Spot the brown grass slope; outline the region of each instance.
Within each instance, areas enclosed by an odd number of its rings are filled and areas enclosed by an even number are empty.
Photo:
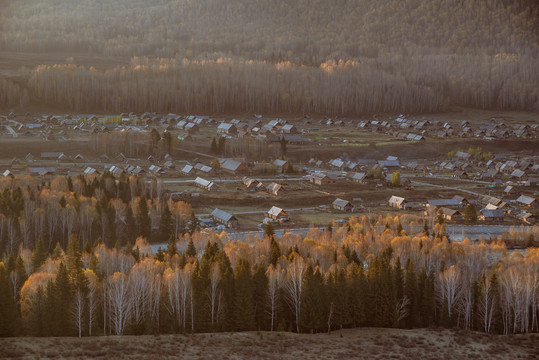
[[[536,359],[539,352],[539,334],[501,336],[492,336],[481,333],[460,331],[419,329],[409,330],[370,328],[337,331],[330,334],[299,334],[273,332],[220,333],[212,334],[108,337],[76,338],[16,338],[0,339],[0,358],[13,359],[56,358],[121,359],[170,359],[174,358],[203,359],[488,359]]]

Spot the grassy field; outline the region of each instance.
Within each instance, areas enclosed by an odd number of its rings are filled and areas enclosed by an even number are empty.
[[[95,359],[168,359],[176,358],[189,359],[488,359],[536,359],[539,351],[539,334],[499,336],[493,336],[480,333],[459,331],[418,329],[412,330],[369,328],[358,329],[337,331],[330,334],[304,334],[259,332],[202,334],[188,335],[175,335],[74,338],[16,338],[0,339],[0,357],[7,359],[50,359],[57,358],[72,359],[76,358]]]

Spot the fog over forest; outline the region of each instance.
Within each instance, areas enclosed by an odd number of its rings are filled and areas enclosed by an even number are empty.
[[[158,0],[150,2],[138,0],[84,1],[46,0],[40,2],[2,0],[0,5],[0,59],[5,63],[15,54],[28,54],[32,59],[32,65],[0,70],[0,108],[40,104],[79,112],[159,111],[219,113],[230,112],[305,113],[348,115],[395,111],[424,112],[444,111],[455,105],[491,109],[539,111],[539,2],[532,0],[435,0],[344,0],[336,1],[228,0]]]

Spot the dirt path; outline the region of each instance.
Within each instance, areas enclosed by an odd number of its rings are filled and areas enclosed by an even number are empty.
[[[486,195],[475,192],[469,190],[463,189],[457,187],[453,187],[441,185],[432,184],[413,180],[413,181],[410,182],[414,185],[418,185],[434,187],[459,191],[474,195],[478,197],[482,197]]]

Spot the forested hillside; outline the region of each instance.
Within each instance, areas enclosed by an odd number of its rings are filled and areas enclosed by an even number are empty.
[[[524,253],[509,253],[502,241],[472,245],[468,240],[453,242],[448,239],[443,222],[428,224],[422,217],[411,215],[396,217],[377,215],[353,217],[344,225],[333,224],[325,230],[312,229],[305,236],[286,233],[279,239],[268,226],[263,237],[249,235],[245,241],[231,241],[225,232],[219,234],[206,230],[199,232],[187,203],[164,201],[157,187],[141,182],[135,177],[115,179],[109,174],[94,179],[57,177],[48,184],[40,184],[29,178],[9,178],[1,181],[0,210],[0,336],[22,335],[55,336],[261,330],[285,330],[297,332],[316,332],[363,326],[408,328],[440,326],[479,330],[488,333],[518,333],[538,331],[539,255],[537,248],[531,247]],[[168,246],[154,254],[147,242],[168,240]],[[539,233],[535,227],[533,232],[512,236],[526,236],[528,244],[533,244]],[[411,231],[419,225],[424,225],[422,232]]]
[[[25,90],[30,93],[30,97],[81,111],[146,111],[208,112],[243,111],[345,114],[349,115],[382,111],[441,111],[452,105],[525,110],[538,110],[539,2],[532,0],[386,0],[297,1],[267,0],[254,1],[244,0],[157,0],[150,3],[141,0],[85,1],[48,0],[38,2],[5,0],[0,3],[0,50],[14,52],[69,53],[136,57],[126,66],[112,66],[107,70],[97,70],[88,65],[66,64],[42,66],[24,74],[28,89],[13,89],[19,96],[0,96],[1,105],[16,105]]]

